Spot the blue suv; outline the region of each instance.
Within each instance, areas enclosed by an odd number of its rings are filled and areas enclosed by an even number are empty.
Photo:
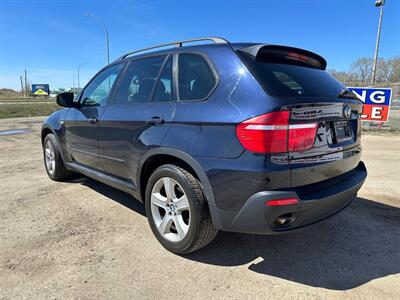
[[[65,108],[49,116],[43,125],[41,135],[46,171],[51,180],[62,180],[74,173],[80,173],[128,193],[144,203],[150,226],[157,239],[166,249],[179,254],[190,253],[209,244],[219,230],[258,234],[275,234],[294,230],[327,218],[344,209],[355,198],[367,175],[366,169],[361,160],[361,122],[362,103],[356,96],[326,72],[326,61],[317,54],[298,48],[258,43],[231,43],[221,38],[202,38],[161,45],[126,54],[98,72],[77,96],[67,92],[57,95],[57,103]]]

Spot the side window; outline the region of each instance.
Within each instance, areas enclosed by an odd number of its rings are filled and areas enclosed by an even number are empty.
[[[104,70],[95,77],[85,88],[82,94],[81,98],[81,102],[82,106],[104,106],[107,102],[108,97],[111,91],[115,81],[118,75],[122,69],[125,64],[120,64],[114,65]]]
[[[146,58],[131,62],[120,84],[115,104],[128,104],[149,102],[150,100],[151,94],[161,67],[166,56],[156,56],[154,57]]]
[[[201,100],[205,98],[210,92],[214,86],[216,82],[215,78],[209,66],[201,55],[197,54],[179,54],[179,74],[178,78],[179,86],[179,96],[180,100],[184,101],[197,100]]]
[[[175,100],[173,96],[173,90],[172,69],[172,55],[165,64],[162,72],[158,80],[155,90],[153,98],[153,102],[167,102]]]

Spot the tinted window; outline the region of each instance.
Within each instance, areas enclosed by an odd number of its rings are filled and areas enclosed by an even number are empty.
[[[154,103],[155,102],[165,102],[172,101],[174,100],[173,93],[172,67],[172,57],[170,57],[167,61],[165,65],[158,81],[156,87],[153,98]]]
[[[265,62],[257,61],[247,55],[239,53],[243,61],[256,78],[267,92],[273,96],[282,97],[330,97],[336,98],[341,91],[345,89],[343,85],[335,79],[328,73],[326,71],[314,68],[289,64]]]
[[[197,54],[179,54],[179,96],[180,100],[201,100],[206,98],[213,88],[216,82],[212,72],[210,68],[202,56]]]
[[[117,99],[115,103],[120,104],[128,104],[149,102],[155,83],[165,57],[166,56],[156,56],[131,62],[124,76],[118,89]]]
[[[123,67],[123,64],[118,64],[110,67],[104,70],[97,75],[85,88],[82,94],[81,98],[81,102],[83,106],[104,106],[107,102],[108,97],[110,93],[116,79],[119,73]]]

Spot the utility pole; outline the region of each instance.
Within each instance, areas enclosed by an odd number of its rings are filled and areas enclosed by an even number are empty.
[[[77,70],[77,74],[78,78],[77,76],[78,82],[78,88],[80,88],[80,70],[81,66],[85,64],[86,63],[82,63],[80,64],[79,65]]]
[[[25,78],[25,97],[28,98],[29,96],[28,88],[27,79],[27,73],[26,68],[24,72]]]
[[[22,92],[24,95],[25,91],[24,93],[23,81],[23,77],[24,76],[20,75],[21,90],[21,94]]]
[[[383,11],[383,7],[385,3],[385,0],[376,0],[375,3],[375,5],[376,7],[380,7],[380,14],[378,26],[378,30],[376,42],[375,52],[373,64],[372,77],[372,82],[371,80],[372,85],[375,83],[376,71],[378,56],[379,45],[380,39],[381,27],[382,23]]]

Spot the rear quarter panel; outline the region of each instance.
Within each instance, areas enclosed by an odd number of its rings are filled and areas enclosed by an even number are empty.
[[[187,153],[197,160],[206,173],[213,191],[217,207],[224,210],[238,210],[250,196],[256,192],[289,186],[290,176],[286,153],[284,159],[287,164],[276,164],[271,162],[271,156],[252,153],[245,150],[236,137],[236,125],[245,120],[278,108],[274,106],[280,104],[271,102],[271,99],[265,92],[229,46],[224,47],[211,45],[202,47],[201,51],[206,54],[214,66],[219,78],[218,84],[211,96],[205,101],[178,102],[174,119],[163,141],[162,146],[177,149]]]
[[[219,77],[217,86],[209,98],[204,101],[183,101],[177,103],[175,116],[171,126],[163,141],[163,146],[176,148],[185,152],[192,156],[222,158],[237,158],[244,150],[236,137],[235,127],[239,122],[265,112],[269,109],[267,96],[233,51],[229,46],[215,46],[211,45],[201,47],[201,52],[206,54],[211,61]]]

